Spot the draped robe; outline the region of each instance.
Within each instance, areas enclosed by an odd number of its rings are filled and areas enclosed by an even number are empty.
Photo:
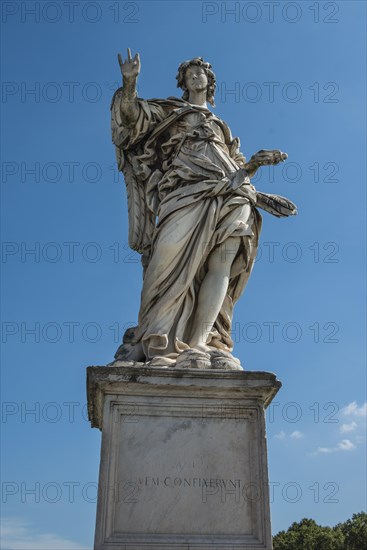
[[[254,264],[261,227],[261,216],[256,207],[256,190],[252,185],[244,168],[245,159],[239,150],[239,139],[232,137],[228,126],[209,110],[176,98],[145,100],[138,99],[139,116],[134,124],[124,127],[121,117],[121,89],[116,92],[112,102],[112,138],[115,145],[119,168],[123,171],[128,189],[129,203],[129,244],[143,255],[144,274],[138,323],[130,347],[141,342],[146,361],[158,356],[174,358],[188,348],[197,309],[199,291],[208,269],[208,258],[217,247],[233,257],[227,291],[218,316],[211,328],[207,344],[215,350],[232,351],[231,326],[234,305],[244,290]],[[236,253],[231,252],[231,237],[240,237],[240,245]]]

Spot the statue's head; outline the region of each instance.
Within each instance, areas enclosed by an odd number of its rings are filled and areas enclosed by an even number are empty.
[[[200,68],[206,76],[207,86],[207,101],[213,106],[215,106],[214,101],[214,97],[216,85],[216,78],[214,73],[211,69],[211,64],[207,63],[201,57],[197,57],[192,59],[193,60],[186,61],[180,64],[176,78],[177,80],[177,87],[181,88],[184,92],[182,98],[187,101],[189,98],[189,91],[187,87],[186,74],[188,69],[196,68]]]

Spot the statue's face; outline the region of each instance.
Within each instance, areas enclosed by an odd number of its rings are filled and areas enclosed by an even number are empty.
[[[189,66],[185,73],[185,81],[186,87],[189,92],[198,92],[204,90],[206,90],[208,85],[208,81],[205,70],[201,66]]]

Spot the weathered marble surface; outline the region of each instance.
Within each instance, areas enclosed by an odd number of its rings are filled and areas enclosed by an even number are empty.
[[[220,350],[213,350],[209,352],[203,352],[193,349],[188,349],[179,354],[177,358],[173,359],[169,359],[166,357],[158,356],[153,358],[149,361],[144,363],[125,360],[121,357],[108,365],[108,367],[128,367],[134,366],[156,368],[174,368],[183,369],[192,368],[202,370],[243,370],[239,359],[233,356],[231,353]]]
[[[142,255],[144,274],[140,308],[137,326],[128,330],[115,356],[118,361],[130,360],[148,362],[157,357],[167,365],[171,364],[184,352],[191,349],[208,353],[217,350],[232,353],[231,326],[234,306],[246,287],[256,256],[261,228],[261,216],[259,208],[279,217],[291,216],[297,212],[295,205],[284,197],[257,192],[250,179],[262,165],[277,165],[288,157],[279,150],[261,150],[247,161],[240,150],[240,139],[233,137],[227,124],[209,109],[208,104],[214,106],[216,78],[210,64],[198,57],[180,64],[176,83],[183,91],[182,98],[153,99],[145,100],[137,96],[137,81],[141,65],[139,55],[132,57],[129,49],[126,61],[119,57],[123,85],[114,94],[111,106],[112,139],[115,146],[118,167],[123,172],[127,190],[129,218],[129,246]]]
[[[271,544],[264,409],[278,391],[280,384],[272,373],[256,372],[201,371],[193,369],[139,367],[88,367],[88,407],[91,424],[103,430],[95,545],[96,550],[112,548],[116,550],[204,550],[216,548],[220,550],[271,550]]]

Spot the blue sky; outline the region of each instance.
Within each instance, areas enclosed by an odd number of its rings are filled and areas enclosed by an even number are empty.
[[[126,327],[136,321],[141,285],[139,257],[127,248],[127,209],[123,179],[117,175],[110,135],[109,105],[114,90],[121,84],[116,52],[140,51],[142,66],[138,93],[145,98],[178,95],[175,78],[179,62],[199,55],[212,63],[218,82],[215,111],[241,139],[241,150],[248,158],[259,149],[279,148],[289,154],[288,162],[273,171],[265,168],[253,182],[259,190],[289,196],[299,207],[298,217],[280,220],[265,214],[259,256],[250,282],[234,313],[235,355],[241,358],[245,369],[275,372],[284,385],[268,411],[269,474],[273,493],[272,520],[274,534],[306,516],[331,526],[366,508],[364,471],[366,406],[365,353],[365,45],[365,2],[239,2],[107,2],[80,2],[73,7],[67,2],[2,2],[2,272],[2,387],[3,487],[4,549],[75,549],[92,547],[95,516],[95,487],[98,477],[100,433],[90,428],[85,415],[85,367],[110,362]]]

